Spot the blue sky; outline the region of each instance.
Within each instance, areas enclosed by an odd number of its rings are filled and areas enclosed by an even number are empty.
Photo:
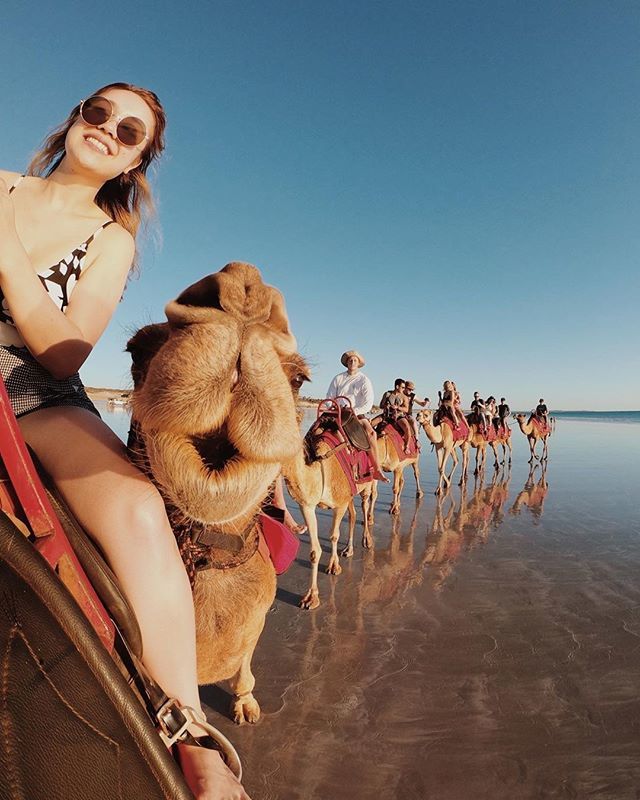
[[[191,283],[234,259],[254,262],[285,295],[294,332],[315,373],[309,394],[323,395],[345,349],[361,349],[378,396],[398,376],[415,379],[418,393],[434,396],[445,377],[455,379],[467,404],[473,391],[507,397],[513,407],[528,408],[542,395],[552,408],[640,409],[640,359],[638,352],[640,173],[640,6],[632,2],[363,2],[279,2],[111,3],[93,15],[86,4],[67,0],[37,8],[11,0],[3,6],[0,47],[3,81],[0,147],[3,168],[21,170],[48,130],[64,118],[71,106],[98,86],[117,79],[148,86],[158,93],[169,115],[168,148],[155,179],[162,243],[144,246],[141,277],[132,282],[109,329],[81,372],[88,385],[128,386],[128,360],[122,351],[129,332],[142,324],[162,319],[164,304]]]

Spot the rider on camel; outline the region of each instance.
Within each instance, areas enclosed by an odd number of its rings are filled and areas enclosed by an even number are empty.
[[[506,431],[507,429],[507,419],[510,413],[510,408],[508,404],[507,405],[506,400],[503,396],[498,407],[498,415],[501,427]]]
[[[455,428],[466,421],[460,409],[460,397],[454,383],[449,380],[445,380],[443,386],[443,390],[438,392],[439,398],[439,407],[443,412],[453,423]]]
[[[346,397],[351,403],[352,409],[364,430],[370,443],[369,453],[374,467],[373,477],[388,484],[389,480],[382,471],[378,459],[376,434],[370,422],[365,416],[372,408],[374,400],[374,391],[370,379],[359,370],[366,364],[364,359],[356,350],[349,350],[342,354],[340,361],[346,367],[346,371],[340,373],[333,378],[327,391],[327,398]]]
[[[474,394],[474,399],[471,404],[471,409],[475,417],[477,424],[486,432],[488,431],[487,414],[485,401],[479,396],[479,392],[475,391]]]
[[[548,409],[544,401],[544,399],[540,398],[539,403],[535,409],[534,416],[544,425],[549,428],[550,427],[548,417]]]
[[[418,448],[420,449],[418,432],[419,433],[417,420],[412,416],[413,408],[413,404],[415,403],[423,407],[428,407],[430,403],[430,399],[426,395],[422,401],[416,397],[415,390],[415,384],[411,380],[406,380],[405,385],[404,392],[408,399],[408,407],[407,418],[413,428],[416,442],[418,443]]]
[[[383,414],[375,417],[371,422],[373,429],[378,430],[379,423],[383,420],[392,424],[398,428],[402,434],[404,446],[403,447],[405,454],[410,454],[410,444],[412,432],[411,426],[408,419],[409,399],[405,393],[405,381],[401,378],[397,378],[394,383],[394,389],[385,391],[381,400],[380,404]]]

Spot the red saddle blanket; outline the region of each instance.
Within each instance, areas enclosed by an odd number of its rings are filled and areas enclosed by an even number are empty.
[[[454,442],[460,441],[466,439],[469,433],[468,423],[460,421],[456,427],[453,422],[448,416],[443,416],[441,422],[445,422],[451,429],[453,434]]]
[[[548,434],[551,432],[550,426],[546,424],[536,416],[531,416],[530,420],[534,426],[538,429],[539,433],[543,435]]]
[[[380,430],[380,435],[388,436],[393,443],[399,459],[402,460],[409,458],[415,457],[418,451],[417,448],[417,442],[414,436],[410,436],[409,446],[408,448],[409,452],[405,454],[404,447],[404,436],[397,430],[393,424],[388,423]]]
[[[359,493],[358,483],[365,483],[373,480],[373,464],[368,452],[356,450],[348,445],[331,432],[324,430],[319,440],[326,442],[329,447],[335,450],[335,455],[349,482],[352,496]]]

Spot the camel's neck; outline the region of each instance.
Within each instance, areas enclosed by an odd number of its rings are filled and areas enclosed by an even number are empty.
[[[439,444],[443,442],[442,426],[435,426],[431,423],[422,422],[421,424],[424,431],[430,441],[434,444]]]
[[[525,423],[524,417],[517,417],[518,423],[521,430],[525,435],[531,434],[533,429],[533,423],[531,422]]]

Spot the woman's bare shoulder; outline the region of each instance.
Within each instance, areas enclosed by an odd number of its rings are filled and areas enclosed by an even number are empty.
[[[114,265],[119,266],[120,270],[128,272],[135,254],[135,241],[132,235],[119,224],[115,222],[106,226],[89,249],[87,262],[83,272],[87,273],[93,265],[106,265],[108,272],[113,272]]]
[[[11,171],[0,169],[0,179],[3,180],[7,187],[11,186],[23,173]]]

